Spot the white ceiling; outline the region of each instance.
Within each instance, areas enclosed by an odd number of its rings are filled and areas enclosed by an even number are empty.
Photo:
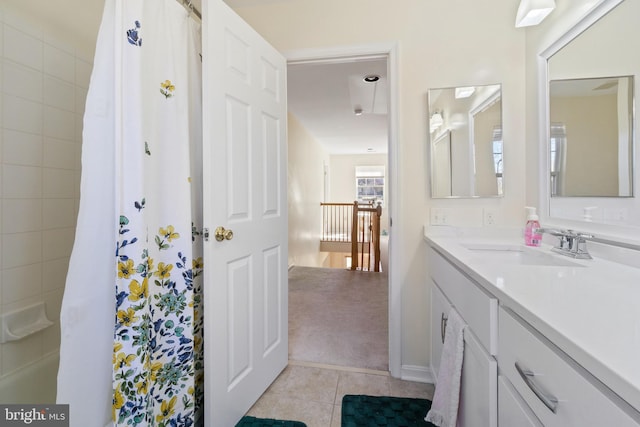
[[[302,124],[309,133],[332,154],[361,154],[370,152],[387,153],[388,130],[387,97],[388,87],[385,59],[372,60],[334,63],[289,64],[288,69],[288,109]],[[363,78],[368,75],[378,75],[381,79],[376,83],[364,82]],[[362,109],[362,115],[355,115],[355,109]]]
[[[326,64],[319,63],[292,65],[288,66],[288,106],[290,111],[316,140],[325,146],[330,153],[366,153],[369,148],[378,153],[387,153],[387,94],[386,61],[379,59]],[[79,38],[92,48],[95,44],[105,0],[1,0],[5,4],[9,4],[58,28],[64,29],[75,38]],[[291,0],[224,0],[232,7],[240,7]],[[379,83],[364,83],[361,78],[369,74],[381,75]],[[195,7],[202,11],[202,0],[192,0]],[[359,105],[363,110],[363,114],[357,117],[353,111]]]

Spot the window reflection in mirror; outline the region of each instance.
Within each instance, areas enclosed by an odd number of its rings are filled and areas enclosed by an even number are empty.
[[[433,198],[496,197],[503,195],[503,159],[501,85],[470,86],[428,90],[431,172],[431,189]]]
[[[552,197],[564,196],[581,197],[632,197],[632,152],[633,76],[556,80],[549,81],[550,153],[550,192]]]

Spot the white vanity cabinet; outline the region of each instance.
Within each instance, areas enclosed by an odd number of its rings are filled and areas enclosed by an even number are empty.
[[[482,290],[459,270],[436,251],[430,248],[428,257],[431,276],[431,366],[433,374],[437,375],[444,338],[444,330],[449,312],[452,307],[458,312],[468,326],[464,333],[464,353],[460,401],[458,416],[458,426],[462,427],[479,426],[494,427],[498,426],[497,415],[497,362],[493,356],[497,347],[497,300]]]
[[[636,340],[638,319],[637,302],[640,296],[637,286],[639,274],[636,268],[597,259],[576,266],[536,265],[498,262],[494,253],[490,259],[469,251],[469,243],[451,235],[430,237],[425,234],[428,242],[428,268],[431,291],[431,367],[435,375],[440,365],[443,319],[453,307],[466,322],[462,392],[458,416],[462,426],[535,427],[570,427],[595,426],[640,427],[640,378],[635,360],[640,349]],[[625,292],[626,300],[621,301],[617,295],[610,295],[610,276],[616,277],[616,286]],[[474,243],[482,239],[465,237]]]
[[[499,370],[506,390],[512,384],[516,401],[524,401],[527,405],[520,405],[520,414],[530,416],[532,411],[545,427],[590,426],[638,427],[637,422],[632,418],[630,409],[626,404],[529,325],[508,309],[501,307],[499,313]],[[501,397],[499,410],[500,418],[511,416],[515,409],[512,402],[503,402]],[[535,423],[523,425],[540,425]]]
[[[498,381],[498,426],[531,427],[543,427],[542,424],[506,377],[499,374]]]

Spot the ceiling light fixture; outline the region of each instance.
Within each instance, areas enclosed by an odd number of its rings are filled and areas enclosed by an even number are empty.
[[[380,80],[380,76],[379,75],[371,74],[369,75],[367,75],[362,79],[366,82],[370,83],[374,83]]]
[[[354,114],[357,116],[361,116],[363,113],[363,109],[361,107],[357,106],[354,109]]]
[[[471,96],[475,91],[475,87],[456,87],[455,90],[455,97],[456,99],[467,98]]]
[[[517,13],[515,26],[517,27],[515,28],[537,25],[549,15],[555,8],[555,0],[521,0]]]

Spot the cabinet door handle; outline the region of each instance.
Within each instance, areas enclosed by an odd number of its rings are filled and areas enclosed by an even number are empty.
[[[441,313],[441,336],[442,342],[444,345],[446,327],[448,319],[448,317],[446,317],[444,313]]]
[[[533,378],[535,374],[531,371],[521,368],[517,361],[515,363],[515,367],[518,372],[527,385],[533,392],[542,402],[547,408],[555,414],[557,409],[558,402],[557,398],[543,391],[539,385],[535,382]]]

